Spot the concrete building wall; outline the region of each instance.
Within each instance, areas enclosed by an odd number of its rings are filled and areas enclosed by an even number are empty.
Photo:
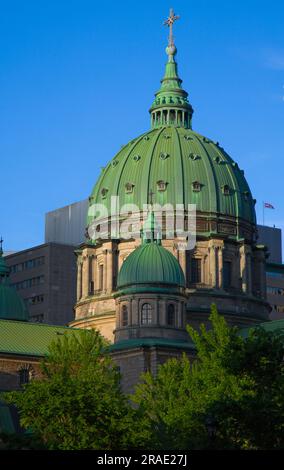
[[[258,232],[258,237],[257,244],[263,244],[267,246],[269,253],[268,263],[282,263],[282,242],[281,229],[273,227],[259,225],[257,226]]]
[[[270,320],[277,320],[284,319],[284,265],[278,264],[268,263],[266,267],[267,291],[267,298],[272,307],[272,311],[270,315]]]
[[[51,243],[49,242],[67,244],[74,246],[80,245],[85,239],[85,233],[88,204],[88,199],[86,199],[49,212],[45,215],[45,243]]]
[[[7,256],[6,259],[7,265],[11,268],[10,281],[20,295],[26,303],[30,314],[30,321],[47,323],[57,325],[64,325],[73,320],[74,316],[73,309],[76,299],[76,260],[73,246],[53,243],[48,243]]]

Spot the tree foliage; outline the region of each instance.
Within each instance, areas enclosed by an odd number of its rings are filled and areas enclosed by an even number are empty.
[[[284,340],[283,335],[266,331],[258,327],[249,331],[247,336],[241,335],[237,328],[228,326],[224,318],[218,314],[216,307],[212,306],[210,318],[212,328],[207,330],[203,324],[198,332],[188,325],[187,329],[196,347],[197,355],[196,360],[190,361],[185,354],[179,359],[171,359],[160,367],[155,378],[149,373],[144,374],[144,382],[137,386],[133,399],[140,413],[141,425],[147,433],[144,445],[162,449],[226,448],[237,449],[267,449],[284,447]]]
[[[28,429],[50,449],[112,449],[124,448],[129,445],[127,430],[130,426],[132,411],[120,389],[120,376],[117,368],[112,362],[105,350],[107,343],[98,332],[93,330],[77,332],[60,337],[51,344],[47,358],[41,364],[43,379],[33,381],[25,386],[24,391],[6,393],[6,400],[16,405],[19,409],[22,426]]]
[[[143,381],[137,386],[134,394],[125,398],[120,389],[120,374],[106,351],[107,343],[97,331],[80,331],[60,337],[51,344],[49,353],[41,365],[43,377],[25,386],[23,391],[5,394],[7,401],[16,405],[19,409],[22,425],[30,431],[29,438],[34,435],[36,447],[43,445],[47,449],[73,450],[78,449],[185,449],[217,448],[228,449],[278,449],[284,447],[284,335],[266,331],[259,327],[242,332],[235,327],[229,327],[214,305],[210,317],[211,329],[201,326],[198,332],[188,325],[187,329],[196,347],[196,356],[189,358],[184,354],[179,358],[171,359],[159,367],[156,377],[149,373],[143,374]],[[13,439],[5,444],[13,447],[18,444]],[[29,443],[25,439],[20,446],[29,447]]]

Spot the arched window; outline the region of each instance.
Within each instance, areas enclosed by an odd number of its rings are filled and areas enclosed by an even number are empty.
[[[29,383],[32,374],[31,373],[31,369],[28,367],[23,367],[18,371],[19,375],[19,379],[20,385],[24,385]]]
[[[122,314],[121,323],[123,327],[127,326],[128,324],[128,309],[126,305],[123,305],[122,308]]]
[[[173,304],[169,304],[167,308],[167,324],[170,326],[174,326],[175,324],[175,306]]]
[[[201,259],[197,258],[191,258],[190,269],[190,279],[191,283],[195,284],[197,283],[201,283]]]
[[[152,322],[152,306],[148,303],[146,303],[142,305],[141,314],[141,324],[151,324]]]

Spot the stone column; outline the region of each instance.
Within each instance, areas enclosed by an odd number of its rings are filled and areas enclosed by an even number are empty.
[[[116,300],[116,328],[119,328],[121,323],[121,304],[119,300]]]
[[[185,277],[186,279],[186,250],[179,249],[181,250],[177,250],[178,260],[181,267],[183,271]],[[177,239],[177,244],[180,243],[185,243],[187,242],[181,239]]]
[[[107,267],[106,272],[107,270],[106,288],[108,293],[112,292],[113,288],[113,251],[112,249],[108,249],[106,258],[107,262],[106,265]]]
[[[218,286],[221,290],[223,287],[223,247],[221,247],[219,246],[217,250],[218,250]]]
[[[84,255],[83,257],[82,278],[82,297],[85,298],[88,296],[89,292],[89,259],[88,255]]]
[[[89,296],[92,292],[92,288],[91,287],[93,279],[93,255],[89,255],[88,260],[89,277],[88,290],[88,291]]]
[[[108,276],[107,267],[107,252],[106,248],[103,252],[103,267],[104,271],[103,280],[103,291],[106,292],[107,288],[107,274]]]
[[[205,285],[209,285],[210,284],[209,275],[209,267],[208,256],[209,255],[205,254],[203,260],[202,280],[202,281]]]
[[[247,245],[242,245],[240,248],[240,267],[242,282],[242,290],[248,294],[251,294],[251,288],[252,284],[251,279],[251,248]]]
[[[78,259],[77,264],[77,301],[79,301],[81,299],[82,295],[82,264],[81,259]]]
[[[98,269],[97,264],[97,257],[98,256],[94,255],[92,261],[92,267],[93,279],[92,279],[94,283],[94,294],[97,289],[98,291],[98,277],[97,273]]]
[[[246,260],[246,256],[245,247],[243,244],[240,248],[239,253],[240,251],[240,270],[241,284],[242,290],[243,292],[247,292],[247,277]]]
[[[217,286],[217,278],[216,273],[217,275],[216,256],[216,248],[213,243],[214,242],[210,241],[208,250],[209,252],[209,258],[210,278],[210,283],[213,288],[216,288]]]
[[[132,320],[132,324],[133,326],[137,326],[139,323],[139,319],[138,304],[138,300],[135,298],[133,298],[132,301]]]

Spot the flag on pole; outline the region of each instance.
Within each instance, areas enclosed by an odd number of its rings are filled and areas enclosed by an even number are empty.
[[[276,209],[275,208],[271,203],[265,202],[264,203],[264,208],[272,209]]]

